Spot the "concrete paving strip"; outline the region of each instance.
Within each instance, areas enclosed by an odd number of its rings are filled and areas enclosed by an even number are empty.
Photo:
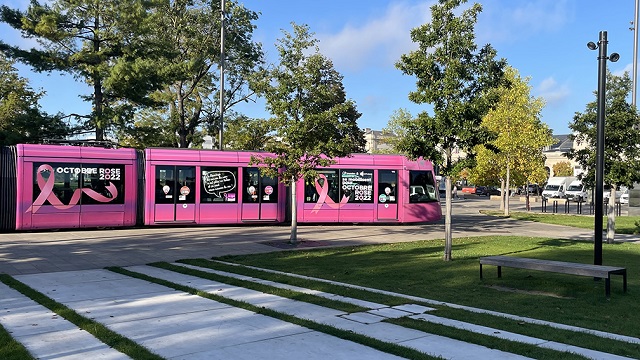
[[[20,342],[34,358],[45,359],[83,360],[89,359],[104,360],[121,360],[130,358],[98,340],[94,336],[61,317],[15,290],[5,285],[0,282],[0,323],[11,335],[15,340]]]
[[[303,275],[288,273],[280,271],[239,264],[226,262],[217,260],[212,260],[220,263],[234,266],[243,267],[275,274],[285,275],[293,277],[327,283],[340,286],[403,298],[412,301],[444,306],[467,311],[491,315],[510,319],[531,324],[542,325],[558,329],[589,334],[604,338],[635,344],[640,344],[640,338],[617,334],[596,330],[552,322],[499,312],[435,300],[383,290],[318,278],[311,277]]]
[[[584,356],[591,359],[604,360],[613,360],[632,359],[625,357],[616,355],[589,349],[536,338],[506,331],[450,319],[443,318],[428,314],[420,314],[409,317],[413,319],[426,321],[432,323],[448,326],[506,340],[529,344],[544,348],[550,349],[558,351],[569,352]]]
[[[62,303],[79,313],[104,324],[112,330],[134,341],[161,356],[173,359],[252,359],[269,357],[275,359],[353,359],[400,359],[395,356],[358,344],[292,324],[197,296],[183,293],[166,287],[103,270],[90,270],[14,276],[16,279]],[[257,292],[248,293],[245,289],[208,282],[209,290],[216,292],[223,292],[261,304],[281,301],[270,296],[263,297]],[[36,334],[34,339],[41,342],[50,339]],[[74,278],[83,280],[74,285]],[[68,344],[57,339],[58,344]],[[45,274],[46,281],[41,280]],[[82,359],[91,358],[85,355]]]
[[[414,319],[426,321],[499,338],[511,341],[519,342],[559,351],[576,353],[592,359],[613,360],[628,359],[628,358],[602,352],[531,337],[455,320],[438,317],[424,313],[435,309],[418,305],[410,304],[392,307],[384,307],[385,305],[373,303],[372,309],[366,312],[361,312],[342,315],[342,318],[369,325],[381,322],[387,318],[398,318],[407,316]],[[246,275],[237,275],[245,280],[256,282],[255,278],[244,276]],[[234,274],[213,270],[213,272],[223,275],[233,277]],[[306,293],[310,293],[313,290],[295,287],[294,291],[301,290]],[[272,281],[268,281],[269,285],[280,287],[279,285],[284,285]],[[353,303],[350,298],[343,297],[341,301]],[[324,297],[329,298],[331,294],[324,292]],[[195,266],[188,266],[194,269],[202,269]]]
[[[271,309],[291,315],[371,337],[386,342],[399,344],[428,354],[445,358],[474,360],[479,358],[494,359],[527,359],[525,357],[464,342],[387,323],[378,323],[367,324],[343,318],[345,314],[334,310],[328,309],[315,305],[281,297],[278,301],[268,302],[252,302],[257,297],[249,297],[241,295],[236,297],[232,291],[216,291],[215,294],[235,300],[245,301],[255,305]],[[125,269],[186,286],[193,286],[197,283],[202,283],[202,279],[193,276],[148,266],[133,266]],[[370,316],[380,316],[366,313]]]

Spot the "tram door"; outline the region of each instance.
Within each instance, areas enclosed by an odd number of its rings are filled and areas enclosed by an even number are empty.
[[[195,176],[196,170],[194,166],[156,166],[155,175],[156,186],[155,193],[155,222],[195,222]]]
[[[378,175],[377,211],[377,218],[380,220],[398,219],[398,191],[397,187],[398,181],[398,174],[396,170],[379,170]]]
[[[273,178],[261,176],[258,168],[243,168],[242,208],[242,221],[273,221],[277,220],[278,210],[278,195],[277,191],[278,187],[277,178]]]

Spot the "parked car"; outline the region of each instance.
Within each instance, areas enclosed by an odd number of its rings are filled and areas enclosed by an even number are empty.
[[[488,187],[487,188],[487,194],[488,196],[493,195],[500,195],[502,194],[501,189],[494,186],[490,186]]]
[[[620,197],[620,200],[619,200],[621,204],[628,204],[629,202],[629,191],[627,188],[622,194]]]
[[[487,187],[485,186],[476,186],[476,190],[475,193],[476,195],[480,195],[489,196]]]
[[[539,196],[542,192],[542,188],[537,184],[530,184],[529,183],[528,188],[529,195]],[[526,195],[527,191],[527,187],[528,186],[524,185],[517,189],[517,194],[520,195]]]
[[[477,186],[473,185],[464,185],[461,190],[462,193],[467,194],[476,194]]]

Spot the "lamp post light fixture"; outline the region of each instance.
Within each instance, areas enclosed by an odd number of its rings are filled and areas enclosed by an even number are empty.
[[[600,31],[598,43],[590,42],[586,46],[591,50],[599,49],[598,64],[598,76],[597,109],[596,168],[595,189],[595,218],[594,241],[594,265],[602,265],[602,254],[603,220],[604,170],[605,120],[606,80],[607,60],[614,62],[618,61],[620,57],[616,52],[607,57],[607,31]]]

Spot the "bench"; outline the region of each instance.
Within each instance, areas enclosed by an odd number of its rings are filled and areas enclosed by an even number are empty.
[[[482,269],[483,265],[490,265],[497,266],[498,277],[501,277],[501,266],[560,273],[585,276],[605,279],[606,284],[605,286],[606,296],[610,297],[610,278],[612,274],[623,275],[623,286],[625,293],[627,290],[627,279],[626,268],[609,266],[596,265],[536,259],[505,256],[489,256],[480,258],[480,277],[482,280]]]

